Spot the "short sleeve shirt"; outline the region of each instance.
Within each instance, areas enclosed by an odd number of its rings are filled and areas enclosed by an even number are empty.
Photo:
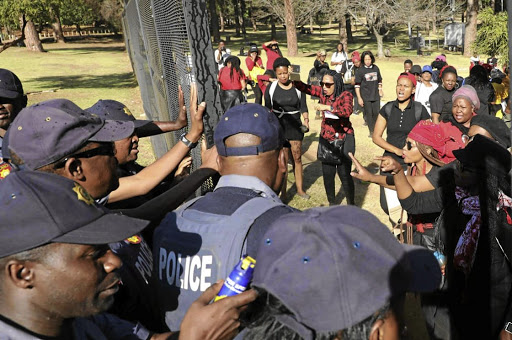
[[[447,91],[443,86],[439,86],[430,96],[429,100],[430,104],[430,108],[431,112],[441,114],[441,118],[452,115],[452,97],[455,90]]]
[[[380,115],[387,121],[387,136],[386,141],[397,148],[402,148],[405,144],[407,136],[409,133],[418,122],[416,119],[414,104],[415,102],[411,100],[404,111],[400,110],[398,106],[398,102],[394,101],[385,105],[392,105],[392,108],[389,117],[387,117],[384,106],[380,111]],[[426,109],[422,104],[422,111],[420,116],[420,120],[425,120],[431,118]],[[397,155],[389,153],[400,162],[403,163],[403,159]]]
[[[374,64],[370,67],[362,66],[356,70],[355,78],[356,88],[359,86],[360,88],[360,93],[363,101],[376,101],[380,99],[378,91],[378,84],[382,82],[382,77],[379,68]]]

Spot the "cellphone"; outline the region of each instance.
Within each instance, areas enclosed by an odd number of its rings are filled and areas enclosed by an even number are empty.
[[[507,322],[506,326],[504,328],[505,331],[511,334],[512,334],[512,322]]]

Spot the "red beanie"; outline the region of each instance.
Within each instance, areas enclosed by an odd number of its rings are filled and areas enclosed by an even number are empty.
[[[354,51],[352,54],[352,61],[354,62],[356,60],[361,60],[360,55],[358,51]]]

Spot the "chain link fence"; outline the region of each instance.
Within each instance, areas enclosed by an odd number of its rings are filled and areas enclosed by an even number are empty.
[[[217,82],[217,69],[211,44],[205,0],[125,0],[123,16],[123,24],[126,46],[140,89],[144,110],[149,119],[164,121],[176,119],[179,111],[178,98],[178,90],[180,85],[184,94],[186,106],[189,107],[190,88],[191,82],[195,82],[198,90],[198,100],[207,102],[207,109],[204,116],[205,134],[208,146],[213,146],[213,129],[222,113]],[[160,157],[178,141],[179,137],[188,127],[183,130],[151,137],[151,141],[156,157]],[[201,165],[200,147],[192,150],[192,171]]]

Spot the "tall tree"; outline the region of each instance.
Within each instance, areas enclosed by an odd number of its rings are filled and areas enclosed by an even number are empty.
[[[285,8],[285,19],[287,39],[288,56],[292,57],[297,56],[298,52],[297,38],[297,34],[295,16],[293,4],[293,0],[284,0]]]
[[[238,0],[232,0],[232,4],[234,9],[234,13],[235,31],[235,35],[236,37],[240,37],[241,32],[240,27],[240,20],[239,22],[240,14],[239,5]]]
[[[48,22],[52,20],[48,14],[48,9],[46,1],[42,0],[2,0],[0,3],[0,24],[3,26],[7,26],[19,29],[24,28],[23,32],[21,34],[24,38],[25,45],[32,51],[39,52],[45,52],[42,45],[36,28],[34,22]]]
[[[210,15],[210,20],[211,30],[213,37],[214,42],[218,43],[220,40],[219,22],[219,18],[217,12],[216,0],[208,0],[208,3]]]
[[[477,35],[477,20],[479,3],[478,0],[467,0],[467,11],[466,9],[467,21],[465,30],[464,43],[464,56],[471,56],[473,53],[473,44],[476,39]]]
[[[245,40],[246,38],[246,5],[245,0],[239,0],[240,2],[240,19],[239,19],[241,24],[242,34]]]

